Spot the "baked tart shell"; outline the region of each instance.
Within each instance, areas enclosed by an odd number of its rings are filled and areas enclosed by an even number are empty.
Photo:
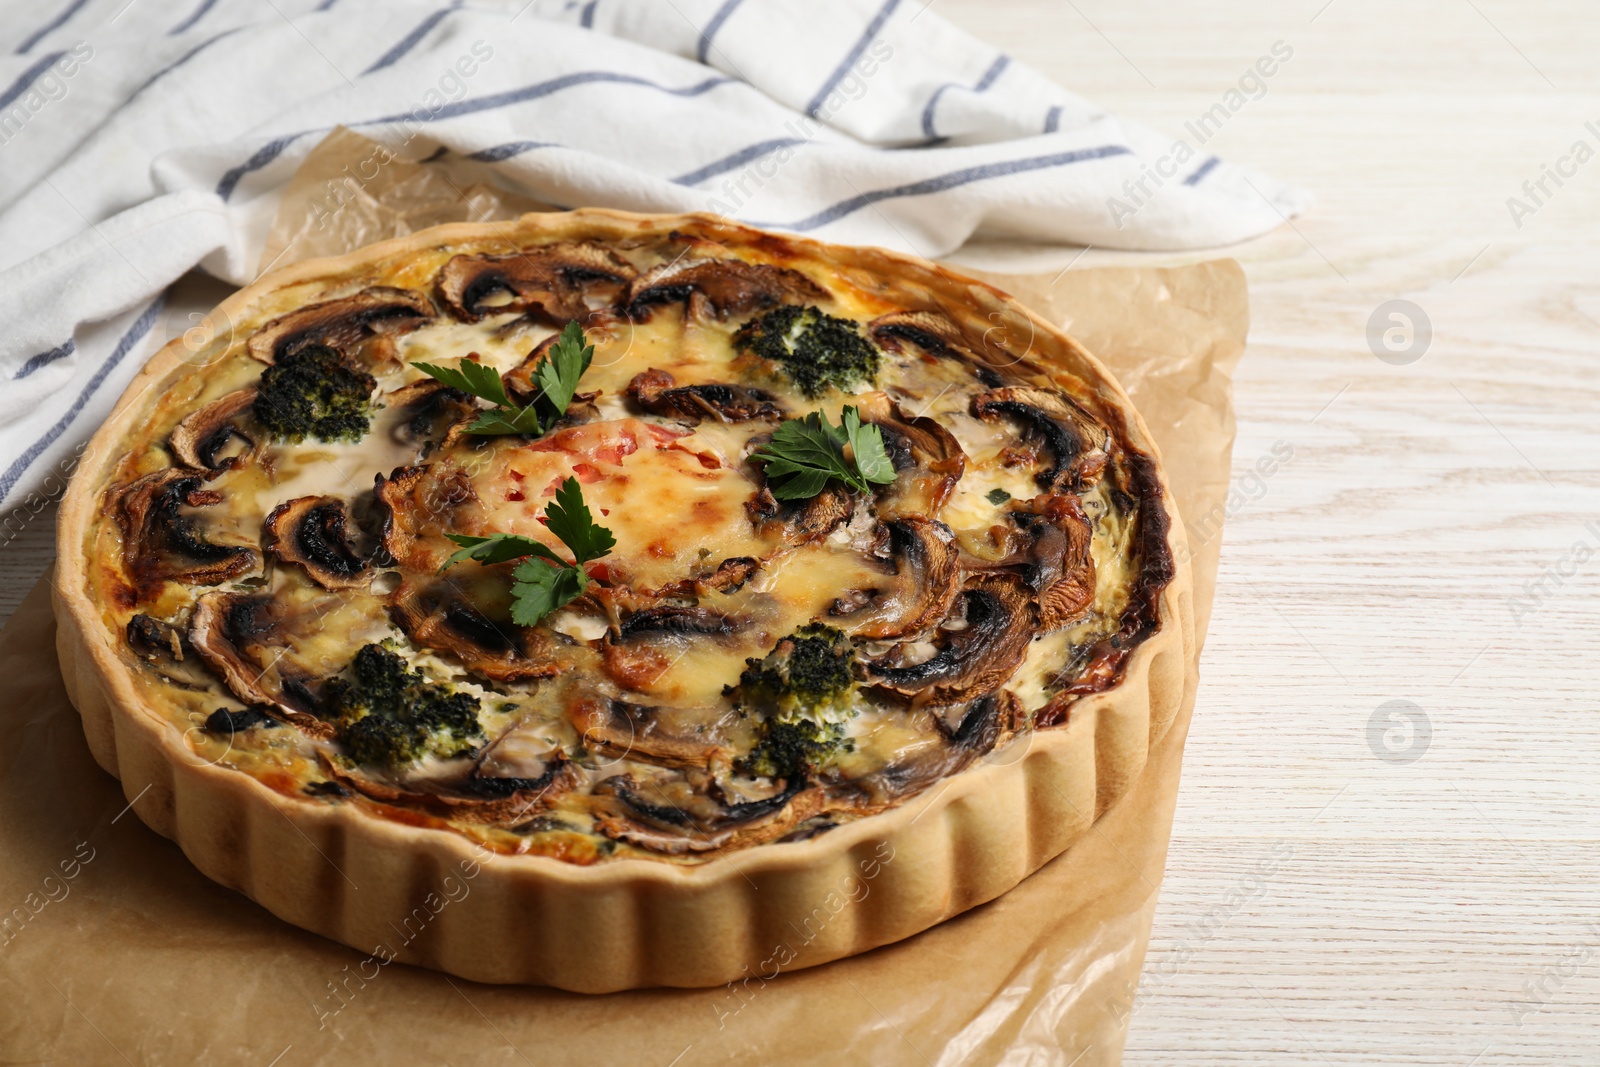
[[[264,297],[287,286],[360,275],[385,260],[457,243],[627,236],[678,229],[737,245],[776,242],[826,258],[841,274],[894,279],[943,306],[986,321],[1026,324],[1036,338],[1033,357],[1083,380],[1123,417],[1127,443],[1154,460],[1173,574],[1158,596],[1158,626],[1125,660],[1120,682],[1071,703],[1066,723],[1029,732],[896,807],[806,840],[768,844],[689,866],[626,857],[587,867],[544,856],[495,853],[452,831],[374,816],[357,805],[331,805],[197,756],[122,659],[93,595],[84,547],[107,482],[140,418],[142,397],[183,366],[189,353],[179,337],[151,359],[90,443],[61,507],[54,600],[60,669],[96,762],[119,780],[140,819],[174,841],[204,875],[249,897],[285,921],[374,955],[489,983],[529,983],[594,993],[653,986],[702,987],[821,964],[906,938],[1001,895],[1077,841],[1126,792],[1177,715],[1196,666],[1192,587],[1182,529],[1148,429],[1105,367],[1071,338],[1000,291],[927,261],[882,249],[835,246],[762,233],[707,215],[653,216],[590,209],[505,223],[450,225],[274,272],[228,298],[212,317],[221,322],[251,321]]]

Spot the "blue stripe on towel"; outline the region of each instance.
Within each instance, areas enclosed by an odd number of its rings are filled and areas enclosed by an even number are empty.
[[[198,7],[185,19],[168,31],[168,36],[176,36],[191,28],[215,6],[218,0],[202,0]]]
[[[388,67],[406,56],[446,17],[455,9],[451,7],[433,12],[370,66],[361,72],[363,76]]]
[[[87,4],[88,0],[72,0],[64,10],[51,21],[32,34],[19,45],[14,54],[25,55],[46,36],[62,26]]]
[[[697,46],[696,55],[699,62],[705,65],[708,61],[708,55],[712,40],[737,7],[741,4],[743,0],[726,0],[708,22],[701,34]]]
[[[165,302],[165,292],[152,302],[123,336],[109,357],[94,374],[64,415],[38,440],[21,455],[0,478],[0,500],[4,500],[31,464],[66,431],[109,374],[149,332],[154,325]]]
[[[1184,179],[1183,184],[1190,186],[1196,185],[1202,180],[1222,161],[1217,157],[1211,156],[1190,175]]]
[[[65,343],[49,350],[37,354],[26,360],[13,377],[14,381],[28,377],[43,367],[62,358],[69,356],[75,351],[75,341],[69,338]]]
[[[1115,156],[1133,154],[1131,149],[1120,145],[1107,145],[1100,147],[969,167],[924,180],[857,195],[798,221],[787,223],[751,223],[755,225],[804,232],[826,225],[870,205],[891,199],[929,194],[997,177],[1089,161]]]
[[[940,139],[935,127],[935,113],[939,99],[948,88],[960,88],[959,83],[948,82],[939,86],[930,97],[922,115],[922,126],[925,136],[930,139]],[[991,87],[1008,66],[1010,61],[1009,57],[1002,54],[992,64],[978,82],[971,87],[970,91],[976,94],[981,94]]]
[[[60,51],[44,56],[22,73],[4,93],[0,93],[0,112],[8,107],[19,97],[57,60],[66,54]]]
[[[843,79],[876,37],[883,26],[899,4],[900,0],[888,0],[870,22],[859,39],[806,107],[804,111],[814,119],[826,99]]]
[[[782,148],[803,145],[807,141],[793,138],[778,138],[757,143],[740,150],[696,170],[672,179],[675,184],[691,186],[707,179],[727,172]]]

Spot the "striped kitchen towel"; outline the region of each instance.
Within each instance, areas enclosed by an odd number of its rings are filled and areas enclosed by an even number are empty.
[[[0,504],[0,512],[54,489],[141,361],[185,321],[164,302],[171,283],[196,266],[231,284],[250,281],[286,180],[327,131],[343,124],[413,159],[447,151],[485,164],[500,182],[547,203],[670,212],[704,210],[829,240],[880,244],[935,257],[977,233],[1127,249],[1187,249],[1232,243],[1269,230],[1308,205],[1305,192],[1218,161],[1203,149],[1118,119],[942,21],[927,0],[482,0],[445,6],[351,0],[0,0]]]

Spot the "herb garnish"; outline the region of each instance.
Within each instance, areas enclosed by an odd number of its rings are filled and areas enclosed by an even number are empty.
[[[488,537],[448,534],[449,539],[462,547],[446,561],[440,572],[468,559],[487,565],[518,559],[523,560],[512,573],[512,619],[519,626],[531,626],[584,593],[590,580],[582,565],[608,555],[616,543],[612,532],[594,522],[576,478],[568,477],[562,484],[544,513],[546,525],[574,555],[576,562],[569,563],[540,541],[516,534],[496,534]]]
[[[502,376],[492,368],[472,360],[463,360],[453,369],[420,362],[411,365],[442,383],[490,402],[495,408],[482,412],[467,429],[468,433],[490,435],[542,433],[563,416],[575,394],[579,380],[592,362],[594,347],[586,344],[582,328],[575,322],[569,322],[536,370],[535,379],[541,390],[534,402],[524,407],[517,406],[507,393]]]
[[[769,443],[758,448],[750,458],[763,464],[774,497],[784,500],[808,499],[818,494],[832,478],[859,492],[870,492],[873,484],[889,484],[897,477],[885,447],[880,428],[870,423],[862,424],[857,408],[848,406],[842,409],[841,426],[832,426],[822,412],[813,412],[802,419],[785,421],[775,430]]]

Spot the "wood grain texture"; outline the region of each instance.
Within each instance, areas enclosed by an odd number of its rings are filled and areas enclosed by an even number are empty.
[[[1236,508],[1227,521],[1216,605],[1152,947],[1130,1025],[1127,1064],[1591,1064],[1600,1062],[1600,606],[1600,159],[1589,163],[1517,229],[1505,202],[1571,146],[1600,115],[1592,5],[1455,0],[1398,5],[1342,0],[1287,4],[938,0],[937,11],[1119,113],[1177,135],[1277,39],[1296,48],[1263,97],[1234,115],[1208,149],[1312,188],[1319,201],[1306,218],[1236,250],[1252,280],[1252,340],[1237,379]],[[1433,343],[1418,363],[1393,367],[1373,357],[1364,333],[1374,307],[1398,296],[1417,302],[1433,321]],[[1403,764],[1375,757],[1368,733],[1374,709],[1395,698],[1420,705],[1432,729],[1422,758]],[[974,265],[1037,269],[1070,262],[1078,251],[974,244],[959,257]],[[1259,483],[1248,471],[1282,441],[1294,456]],[[1078,266],[1150,259],[1090,251]]]
[[[1253,339],[1237,380],[1239,502],[1226,524],[1218,595],[1160,908],[1127,1045],[1128,1064],[1575,1064],[1600,1062],[1600,587],[1600,158],[1588,163],[1518,229],[1505,203],[1600,119],[1595,10],[1587,0],[1217,1],[1202,6],[1135,0],[935,0],[936,11],[1109,109],[1177,135],[1279,39],[1296,49],[1260,98],[1236,113],[1206,148],[1313,189],[1319,201],[1307,217],[1235,250],[1252,279]],[[1431,347],[1417,364],[1390,367],[1368,350],[1365,324],[1377,305],[1401,296],[1423,307],[1435,327]],[[48,510],[0,547],[0,617],[8,616],[51,556]],[[1415,701],[1432,728],[1425,753],[1403,765],[1375,756],[1368,723],[1381,703]],[[1081,250],[975,241],[956,260],[1005,272],[1064,267]],[[1077,264],[1186,262],[1216,255],[1136,256],[1091,250]],[[1294,454],[1259,483],[1248,472],[1281,441]]]

